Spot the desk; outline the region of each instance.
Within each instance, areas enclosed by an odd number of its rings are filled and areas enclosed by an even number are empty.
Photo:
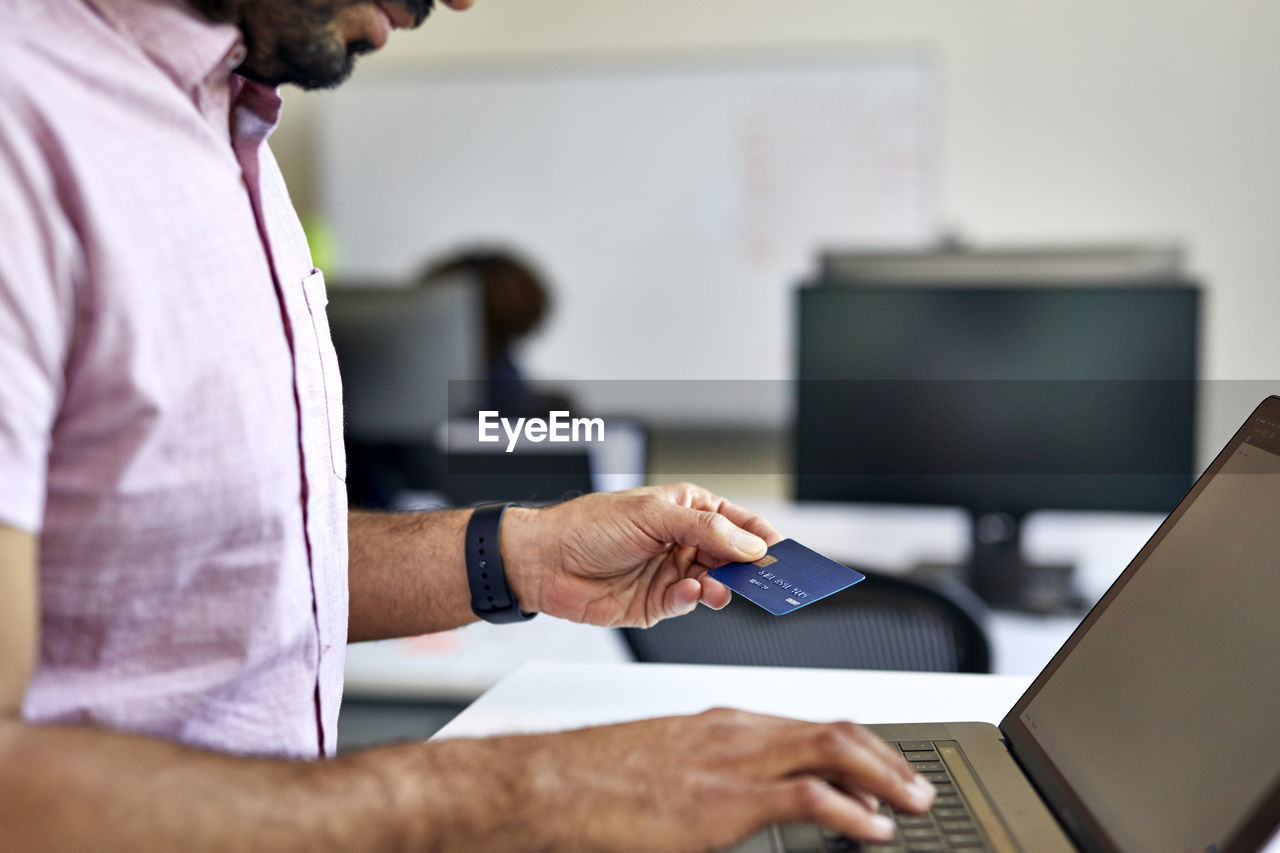
[[[435,738],[543,732],[665,715],[695,713],[718,705],[815,720],[854,719],[867,724],[940,720],[999,722],[1032,680],[1028,677],[664,665],[535,663],[526,665],[494,687],[441,730]],[[1280,853],[1280,831],[1265,846],[1266,853]]]
[[[527,662],[543,660],[609,663],[628,662],[629,655],[615,630],[576,625],[542,616],[529,622],[510,626],[477,625],[429,638],[352,645],[348,650],[347,691],[351,696],[470,701]],[[905,572],[918,562],[960,562],[969,543],[968,516],[960,510],[920,508],[880,508],[835,504],[744,501],[774,524],[781,532],[837,559],[873,566],[885,572]],[[1077,562],[1080,588],[1089,600],[1097,600],[1159,525],[1161,516],[1093,513],[1046,513],[1030,517],[1024,531],[1025,548],[1031,560]],[[1080,621],[1074,616],[1042,617],[996,611],[987,627],[993,644],[996,673],[1033,677],[1048,661]]]
[[[581,625],[541,615],[530,621],[501,626],[481,622],[453,631],[416,638],[353,644],[347,648],[345,694],[376,699],[470,702],[527,663],[535,661],[564,661],[586,663],[626,663],[632,658],[617,630]]]
[[[941,718],[998,723],[1031,681],[1028,677],[985,675],[952,675],[838,670],[647,664],[584,664],[540,662],[526,664],[476,701],[440,731],[437,738],[556,730],[675,714],[695,713],[719,706],[815,720],[853,719],[865,723],[906,722]],[[934,690],[942,690],[944,706],[931,696]]]

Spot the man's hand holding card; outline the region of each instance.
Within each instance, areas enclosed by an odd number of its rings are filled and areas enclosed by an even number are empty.
[[[710,570],[708,575],[774,615],[785,615],[864,580],[864,575],[787,538],[769,547],[765,556],[755,561],[732,563]]]

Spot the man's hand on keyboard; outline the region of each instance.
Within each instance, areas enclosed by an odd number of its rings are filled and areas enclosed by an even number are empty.
[[[693,716],[662,718],[548,735],[437,742],[425,747],[434,760],[447,763],[449,790],[441,793],[441,818],[475,825],[483,816],[470,814],[479,804],[492,823],[519,827],[517,840],[494,838],[486,850],[658,851],[669,853],[723,849],[772,823],[812,822],[855,839],[886,840],[894,834],[891,821],[875,812],[880,801],[910,813],[925,813],[935,799],[933,789],[896,751],[854,723],[816,724],[719,708]]]

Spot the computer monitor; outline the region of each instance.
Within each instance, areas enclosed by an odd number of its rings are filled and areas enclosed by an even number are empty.
[[[436,429],[452,417],[476,412],[484,385],[484,326],[481,287],[469,275],[455,275],[422,285],[337,280],[329,289],[328,318],[343,384],[349,494],[353,504],[372,507],[392,507],[399,493],[407,489],[430,488],[436,466],[430,446]]]
[[[794,439],[797,500],[960,506],[975,516],[968,581],[988,603],[1049,611],[1069,604],[1060,572],[1037,572],[1022,561],[1018,532],[1023,515],[1041,509],[1169,511],[1193,481],[1199,289],[1185,281],[1097,286],[890,284],[821,284],[798,289],[798,388]]]
[[[329,289],[328,319],[343,381],[346,435],[361,441],[428,442],[435,428],[451,416],[473,411],[479,400],[459,399],[460,395],[480,388],[478,381],[484,376],[484,332],[480,287],[470,276],[460,275],[417,286],[362,285],[340,281]]]

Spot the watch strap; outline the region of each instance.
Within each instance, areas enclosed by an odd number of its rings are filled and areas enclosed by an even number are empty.
[[[475,507],[468,523],[465,538],[465,555],[472,610],[480,618],[491,623],[506,624],[532,619],[537,613],[522,612],[508,582],[500,551],[500,526],[502,517],[509,504],[499,503]]]

